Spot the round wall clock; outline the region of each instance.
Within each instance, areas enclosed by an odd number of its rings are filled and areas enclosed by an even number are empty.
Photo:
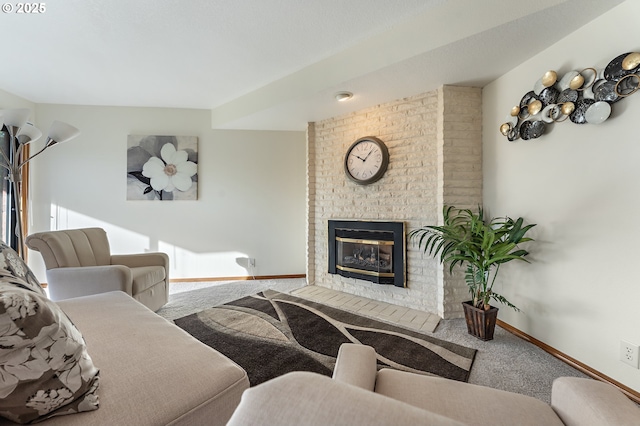
[[[356,183],[364,185],[373,183],[380,179],[386,171],[389,161],[389,155],[387,147],[379,138],[368,136],[359,139],[354,142],[346,152],[344,163],[344,167],[347,177]]]

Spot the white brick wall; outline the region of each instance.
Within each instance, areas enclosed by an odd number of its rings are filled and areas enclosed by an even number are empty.
[[[441,136],[439,158],[441,169],[439,193],[441,212],[443,205],[455,205],[456,207],[476,209],[482,202],[482,120],[481,112],[482,102],[480,89],[463,87],[445,86],[439,89],[441,104],[439,115],[441,126]],[[469,293],[463,278],[464,274],[460,269],[451,276],[446,267],[442,274],[439,313],[443,318],[463,316],[461,302],[469,299]],[[439,221],[443,221],[440,213]]]
[[[442,203],[448,203],[468,207],[482,202],[481,137],[481,89],[446,86],[441,89],[381,105],[344,116],[309,124],[307,135],[308,222],[307,275],[309,283],[379,300],[435,313],[445,318],[461,315],[460,302],[467,299],[466,288],[457,273],[455,278],[447,277],[436,260],[423,254],[407,240],[407,288],[399,288],[328,274],[327,243],[328,219],[404,221],[407,231],[423,225],[434,224],[441,220]],[[346,178],[343,168],[344,154],[353,141],[364,136],[375,136],[383,140],[389,149],[390,161],[386,174],[376,183],[364,186],[357,185]]]

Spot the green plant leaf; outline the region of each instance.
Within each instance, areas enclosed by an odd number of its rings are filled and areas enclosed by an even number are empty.
[[[525,258],[530,252],[518,247],[518,244],[534,241],[524,235],[536,224],[524,225],[523,217],[515,220],[508,217],[497,217],[485,221],[483,208],[478,206],[477,213],[469,209],[458,209],[453,206],[443,206],[443,225],[430,225],[411,231],[408,236],[429,256],[438,257],[441,263],[447,265],[451,274],[456,266],[466,267],[465,280],[475,305],[479,307],[493,299],[517,310],[517,308],[502,296],[491,291],[501,264],[514,260],[529,261]]]

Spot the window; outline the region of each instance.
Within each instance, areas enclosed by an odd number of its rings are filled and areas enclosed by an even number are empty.
[[[2,196],[0,208],[2,213],[1,232],[1,237],[4,242],[16,250],[18,241],[15,233],[16,223],[16,214],[13,197],[12,187],[8,179],[8,170],[4,167],[0,167],[0,175],[2,190]],[[0,131],[0,147],[4,154],[11,155],[10,151],[9,134],[4,131]],[[0,159],[3,165],[6,164],[7,158]]]

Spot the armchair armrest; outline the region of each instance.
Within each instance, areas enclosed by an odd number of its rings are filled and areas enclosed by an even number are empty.
[[[640,409],[621,392],[610,384],[591,379],[571,377],[561,377],[554,380],[552,388],[552,407],[566,426],[614,426],[637,425],[640,420]]]
[[[377,370],[377,360],[375,350],[369,346],[357,344],[344,343],[340,346],[333,374],[333,379],[374,392]]]
[[[103,266],[77,267],[57,268],[46,270],[49,294],[52,300],[59,300],[105,292],[110,291],[123,291],[130,295],[132,294],[132,276],[129,268],[121,265],[107,265]]]
[[[365,425],[369,426],[384,425],[411,425],[462,426],[459,422],[387,397],[336,381],[318,374],[306,372],[292,372],[263,383],[245,391],[238,406],[227,425],[231,426],[258,425],[296,426],[303,425],[309,426],[342,425],[354,426]]]
[[[169,276],[168,272],[169,270],[169,258],[166,253],[156,252],[151,253],[129,254],[111,255],[111,265],[123,265],[132,268],[146,266],[163,266],[167,272],[166,275]]]

